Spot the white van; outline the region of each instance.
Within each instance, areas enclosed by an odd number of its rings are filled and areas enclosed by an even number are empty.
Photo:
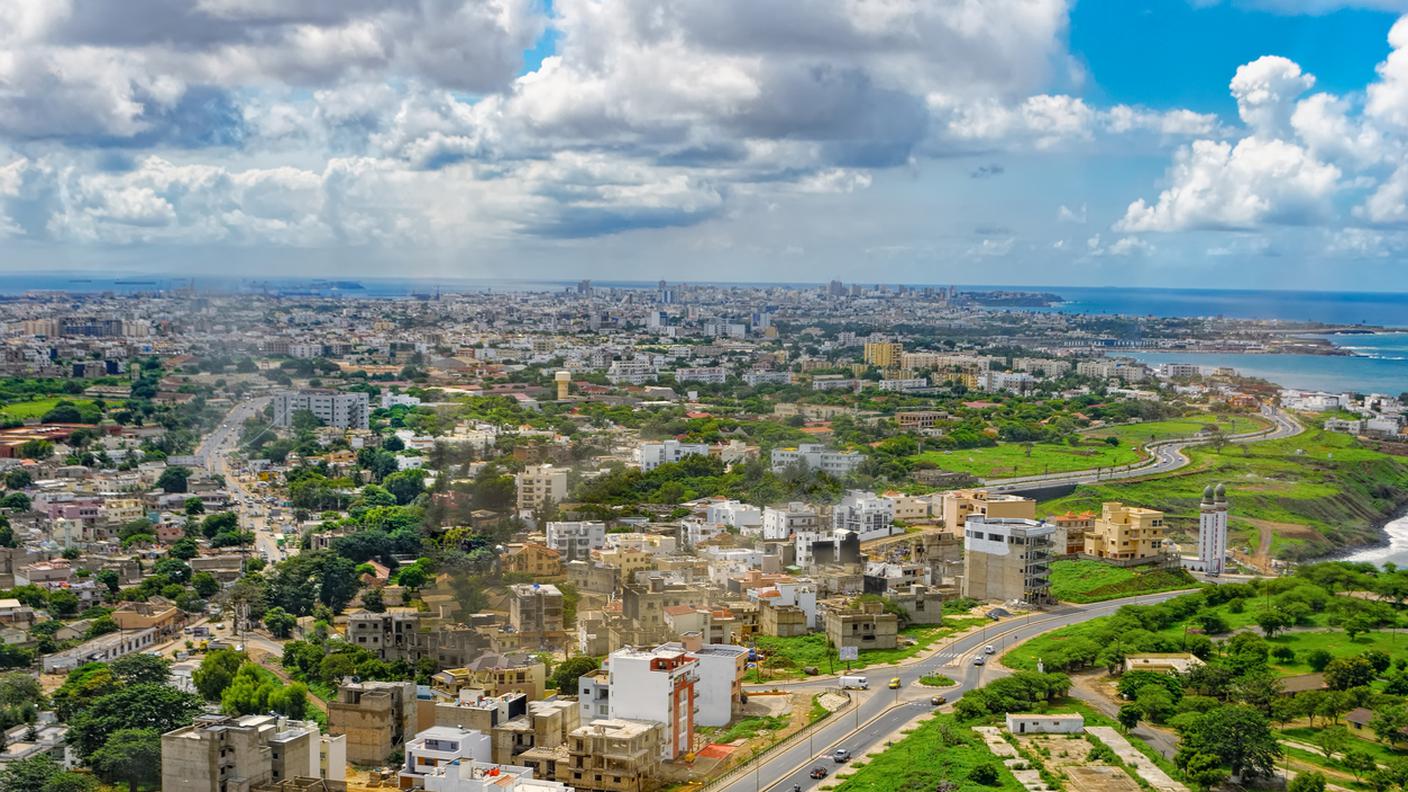
[[[863,675],[843,675],[839,677],[839,684],[842,689],[855,689],[868,690],[868,678]]]

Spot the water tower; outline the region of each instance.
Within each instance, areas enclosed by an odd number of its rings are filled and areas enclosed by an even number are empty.
[[[568,371],[557,371],[554,377],[557,389],[557,400],[561,401],[567,399],[571,380],[571,373]]]

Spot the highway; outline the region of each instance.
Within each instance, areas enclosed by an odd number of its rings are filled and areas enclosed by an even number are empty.
[[[764,759],[728,775],[710,786],[725,792],[761,792],[775,787],[780,792],[789,792],[794,784],[807,791],[821,782],[809,778],[811,768],[824,765],[830,775],[841,767],[829,757],[836,748],[845,748],[857,757],[877,742],[885,740],[914,717],[933,708],[928,699],[936,693],[946,697],[950,705],[965,692],[1005,673],[997,668],[995,655],[990,665],[976,667],[972,661],[990,644],[998,654],[1017,644],[1051,630],[1111,614],[1125,605],[1158,603],[1185,592],[1162,592],[1083,606],[1066,606],[990,625],[979,632],[944,643],[923,659],[895,666],[869,667],[857,672],[869,677],[869,691],[850,691],[860,702],[828,717],[777,748]],[[754,689],[786,688],[818,690],[836,685],[834,678],[786,684],[750,686]],[[955,679],[957,686],[931,689],[916,683],[921,676],[936,673]],[[903,684],[900,690],[887,689],[889,679],[898,676]]]
[[[988,479],[985,484],[989,490],[1000,492],[1070,484],[1084,484],[1123,479],[1139,478],[1172,472],[1190,464],[1190,460],[1184,452],[1188,447],[1210,443],[1211,437],[1194,437],[1158,441],[1142,446],[1151,456],[1142,463],[1120,468],[1086,470],[1004,479]],[[1228,443],[1252,443],[1294,436],[1305,431],[1298,421],[1280,409],[1268,406],[1262,408],[1262,416],[1272,422],[1271,428],[1225,437]]]

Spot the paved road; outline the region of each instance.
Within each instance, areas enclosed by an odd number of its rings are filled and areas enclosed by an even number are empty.
[[[795,785],[807,790],[820,783],[809,778],[810,769],[821,764],[833,773],[838,767],[829,757],[835,748],[845,748],[858,756],[920,714],[931,709],[928,698],[936,692],[945,696],[951,703],[964,693],[1004,673],[989,666],[973,666],[973,660],[989,644],[999,653],[1023,641],[1054,629],[1110,614],[1125,605],[1157,603],[1186,592],[1164,592],[1084,606],[1067,606],[989,626],[980,632],[945,643],[923,660],[906,665],[868,667],[861,672],[868,677],[872,690],[858,692],[859,705],[841,711],[817,724],[744,771],[737,771],[715,786],[723,792],[759,792],[776,787],[779,792],[787,792]],[[916,684],[919,677],[935,672],[957,680],[958,686],[936,689]],[[885,688],[890,678],[898,676],[904,685],[897,691]],[[811,681],[795,687],[834,685],[829,679],[824,683]],[[794,687],[785,685],[765,685],[760,687]]]
[[[260,397],[236,405],[197,448],[194,454],[209,472],[223,476],[233,497],[244,529],[252,531],[255,536],[255,551],[272,562],[281,561],[287,553],[277,545],[277,540],[282,534],[268,521],[270,506],[261,495],[246,488],[241,480],[232,472],[226,456],[237,448],[244,421],[260,414],[269,401],[269,397]]]
[[[1021,490],[1047,486],[1095,483],[1101,481],[1146,477],[1172,472],[1191,463],[1184,452],[1187,447],[1209,443],[1211,438],[1187,438],[1146,444],[1144,448],[1151,456],[1147,462],[1131,468],[1074,471],[1038,476],[986,480],[986,487],[993,491]],[[1233,443],[1250,443],[1285,438],[1301,433],[1305,430],[1293,417],[1275,407],[1264,407],[1261,414],[1274,425],[1268,430],[1226,436],[1227,441]]]

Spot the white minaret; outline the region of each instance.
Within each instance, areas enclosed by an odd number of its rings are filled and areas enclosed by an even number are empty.
[[[1218,484],[1215,489],[1211,484],[1205,488],[1200,506],[1200,516],[1198,542],[1198,556],[1205,573],[1210,576],[1219,576],[1224,571],[1227,551],[1228,507],[1224,485]]]

